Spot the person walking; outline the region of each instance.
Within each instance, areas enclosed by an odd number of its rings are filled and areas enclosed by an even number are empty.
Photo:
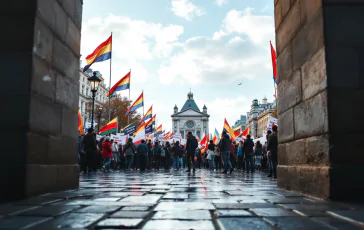
[[[148,150],[148,170],[151,170],[152,169],[153,161],[153,152],[152,150],[153,148],[151,140],[149,139],[147,144]]]
[[[174,161],[174,168],[175,170],[179,170],[180,168],[180,160],[182,156],[183,152],[183,148],[180,146],[180,142],[178,141],[177,140],[172,149],[172,150]]]
[[[170,167],[170,162],[171,154],[170,150],[171,152],[171,147],[169,142],[167,141],[164,147],[163,148],[165,153],[164,164],[164,169],[167,171],[169,171]]]
[[[238,169],[243,170],[245,169],[244,164],[244,159],[243,161],[244,157],[243,146],[243,141],[239,141],[238,148],[237,148],[238,164]]]
[[[104,160],[104,164],[102,168],[102,171],[106,172],[110,172],[111,171],[110,169],[111,159],[113,158],[112,147],[110,141],[110,137],[108,136],[104,142],[102,144],[102,157]]]
[[[135,152],[135,147],[132,138],[129,138],[127,143],[126,144],[124,148],[124,150],[127,160],[127,170],[132,170],[133,165],[134,157],[136,150]]]
[[[252,140],[250,135],[247,135],[247,139],[244,142],[243,146],[243,150],[245,158],[246,166],[246,172],[249,173],[249,169],[252,174],[254,171],[254,153],[253,149],[254,147],[254,143]]]
[[[147,164],[148,150],[149,152],[148,147],[145,143],[145,140],[143,140],[142,139],[141,144],[137,145],[137,149],[136,150],[139,156],[139,161],[140,171],[143,172],[145,171]]]
[[[86,161],[84,169],[84,173],[92,172],[94,167],[94,160],[96,152],[96,139],[94,133],[94,129],[89,127],[88,132],[84,137],[83,140],[83,149],[85,153],[86,157]]]
[[[122,143],[118,143],[118,154],[120,158],[118,159],[120,159],[119,164],[119,168],[125,170],[125,156],[124,156]]]
[[[214,159],[215,167],[215,171],[221,170],[222,166],[221,168],[221,154],[220,149],[217,145],[214,152]]]
[[[231,142],[230,136],[225,132],[227,131],[223,131],[222,134],[223,137],[222,138],[219,145],[220,149],[224,164],[224,172],[222,173],[226,174],[228,169],[229,167],[230,169],[230,173],[234,172],[233,171],[233,168],[231,163],[230,160],[230,147],[232,143]]]
[[[209,168],[212,170],[214,170],[215,166],[214,168],[214,153],[216,146],[211,139],[210,142],[208,146],[208,154],[209,164]]]
[[[276,167],[277,169],[278,159],[277,153],[278,141],[278,137],[277,139],[278,131],[278,127],[274,125],[272,128],[273,133],[269,135],[267,150],[270,151],[271,159],[271,170],[269,175],[267,176],[273,176],[274,180],[275,179],[277,178]]]
[[[111,139],[111,143],[113,158],[112,168],[114,171],[117,167],[119,160],[118,152],[118,148],[117,143],[115,143],[114,139]]]
[[[237,145],[236,147],[236,143],[234,140],[230,145],[230,161],[232,165],[233,168],[236,168],[237,167],[236,158],[237,148],[236,150]]]
[[[187,141],[186,146],[187,154],[187,158],[186,158],[188,170],[185,172],[191,172],[191,163],[193,163],[195,157],[196,151],[197,147],[198,149],[198,144],[197,140],[195,136],[193,136],[191,131],[190,130],[187,134]],[[195,164],[193,164],[193,172],[195,172],[196,171]]]
[[[261,143],[259,142],[261,141],[257,141],[255,145],[255,164],[257,168],[257,170],[261,171],[261,167],[262,163],[261,165],[263,151],[263,147]]]
[[[155,170],[158,171],[159,171],[161,156],[162,149],[161,146],[160,146],[158,141],[156,141],[153,148],[153,155],[155,163]]]

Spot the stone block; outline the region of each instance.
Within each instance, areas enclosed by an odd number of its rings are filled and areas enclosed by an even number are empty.
[[[48,139],[48,146],[47,153],[48,151],[47,160],[48,164],[60,165],[63,164],[76,164],[78,158],[77,139],[74,139],[66,137],[60,137],[50,136]]]
[[[316,14],[318,10],[322,10],[322,1],[312,1],[302,0],[300,1],[301,15],[301,19],[302,23],[306,23],[310,21],[312,17]]]
[[[306,143],[305,139],[295,141],[284,144],[280,144],[278,150],[278,161],[280,165],[289,165],[304,164],[307,162],[306,153]]]
[[[305,24],[305,26],[300,30],[292,41],[292,58],[293,70],[299,69],[302,65],[320,50],[324,45],[323,26],[323,22],[322,11],[318,11],[309,23]]]
[[[31,133],[28,133],[28,137],[27,156],[26,154],[28,164],[46,164],[48,152],[47,153],[48,147],[48,138],[45,136],[35,134]]]
[[[326,66],[325,51],[325,47],[322,47],[313,57],[302,66],[302,94],[304,100],[308,99],[325,89],[326,89],[327,85]]]
[[[53,4],[55,15],[55,26],[51,28],[54,28],[58,36],[64,41],[66,40],[67,34],[68,21],[68,17],[66,13],[62,7],[55,1],[52,1],[55,3]]]
[[[302,97],[301,84],[301,71],[298,70],[293,73],[290,77],[282,81],[278,84],[278,98],[277,100],[278,114],[281,114],[294,106],[301,101]]]
[[[37,17],[35,21],[34,36],[33,53],[37,54],[40,58],[45,60],[47,63],[51,63],[52,59],[53,47],[53,36],[51,30],[44,23],[44,22]]]
[[[59,74],[57,74],[56,81],[56,102],[67,107],[73,110],[77,110],[78,109],[79,87],[79,82],[75,82],[71,79]]]
[[[54,28],[55,26],[56,21],[55,14],[55,10],[54,5],[55,1],[45,0],[37,0],[37,11],[39,15],[43,20],[45,22],[46,22],[49,27]]]
[[[30,100],[29,123],[29,128],[30,132],[35,133],[46,135],[53,135],[58,136],[61,132],[61,106],[57,105],[52,102],[43,99],[38,96],[32,96]]]
[[[288,166],[279,165],[277,168],[277,172],[278,182],[277,180],[278,187],[289,190],[298,191],[305,194],[309,194],[317,197],[325,199],[329,198],[330,194],[330,180],[329,167],[314,167],[302,165]]]
[[[54,40],[53,57],[53,64],[57,69],[59,72],[75,81],[79,82],[79,58],[63,43],[60,40],[56,39]]]
[[[71,18],[74,18],[75,12],[75,8],[77,0],[62,0],[61,2],[60,0],[63,9],[64,9]]]
[[[82,17],[82,0],[76,0],[75,12],[75,16],[74,21],[76,25],[79,29],[81,29]]]
[[[3,98],[1,106],[5,108],[3,114],[0,115],[0,125],[2,128],[2,130],[6,130],[7,132],[11,130],[26,130],[28,126],[29,122],[29,94],[9,94],[5,93],[0,93],[0,97]],[[11,99],[11,100],[4,99],[6,98]]]
[[[329,144],[329,139],[328,135],[323,135],[321,136],[317,136],[311,137],[306,139],[306,152],[307,164],[314,165],[329,166],[329,149],[330,151]]]
[[[282,13],[282,18],[286,18],[285,17],[290,10],[291,6],[290,0],[281,0],[280,2]]]
[[[299,2],[296,2],[283,20],[280,26],[276,32],[277,48],[277,53],[281,53],[287,45],[292,39],[294,37],[301,27],[300,12],[300,8],[299,4],[296,4]],[[283,8],[282,10],[282,16],[283,14]]]
[[[288,44],[286,48],[282,51],[284,52],[278,54],[277,59],[277,83],[279,84],[280,81],[284,80],[290,76],[291,76],[292,72],[292,48],[291,44]]]
[[[279,1],[280,0],[274,0],[274,5],[276,6]]]
[[[33,75],[31,84],[31,88],[32,92],[43,96],[47,98],[51,101],[54,101],[55,93],[55,86],[56,80],[53,72],[49,64],[48,64],[43,60],[41,60],[36,54],[33,58]]]
[[[67,37],[66,41],[68,46],[69,46],[76,55],[80,55],[80,45],[81,35],[80,31],[77,27],[75,23],[73,22],[71,18],[68,18],[68,28]]]
[[[294,108],[294,126],[295,138],[298,139],[312,136],[316,136],[324,134],[328,132],[328,123],[327,100],[327,95],[326,90],[310,99],[301,103]],[[281,119],[283,123],[285,119]]]
[[[283,113],[278,116],[279,130],[278,141],[280,144],[283,143],[291,141],[294,139],[294,132],[295,134],[294,128],[293,109],[291,109]]]
[[[282,21],[282,8],[281,4],[277,4],[274,9],[275,21],[275,29],[277,30],[279,27]]]
[[[75,110],[71,110],[66,108],[62,108],[62,136],[66,136],[74,139],[75,140],[77,139],[78,135],[78,124],[77,111]]]

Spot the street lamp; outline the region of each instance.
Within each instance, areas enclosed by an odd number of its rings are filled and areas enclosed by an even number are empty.
[[[93,130],[94,126],[94,111],[95,95],[98,89],[99,85],[100,81],[101,83],[101,79],[100,79],[96,76],[96,72],[93,72],[93,76],[88,78],[88,80],[90,84],[92,95],[92,114],[91,127]]]
[[[98,134],[100,131],[100,122],[102,110],[102,108],[100,105],[98,114],[97,119],[98,117]]]

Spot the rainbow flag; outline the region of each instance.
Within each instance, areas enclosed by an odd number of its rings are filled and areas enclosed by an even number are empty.
[[[224,131],[225,131],[230,135],[230,139],[231,137],[232,139],[236,137],[235,136],[234,133],[227,120],[226,119],[225,117],[224,124]]]
[[[152,126],[154,126],[156,121],[156,113],[152,118]]]
[[[143,100],[143,92],[137,99],[128,109],[126,113],[126,117],[127,116],[132,112],[136,110],[144,105]]]
[[[241,126],[239,126],[233,129],[233,130],[235,137],[239,136],[242,130]]]
[[[117,117],[115,118],[109,122],[106,126],[102,127],[99,132],[99,135],[104,135],[109,134],[115,132],[116,134],[117,130],[118,122]]]
[[[152,133],[153,131],[153,119],[150,119],[145,125],[145,133],[147,134],[148,133]]]
[[[86,57],[86,61],[87,65],[83,68],[83,72],[85,72],[93,63],[97,62],[101,62],[107,60],[111,58],[112,46],[112,34],[108,39],[99,45],[94,51],[94,52]]]
[[[214,137],[213,138],[213,142],[214,144],[218,144],[218,143],[220,140],[220,135],[216,128],[215,127]]]
[[[106,96],[108,97],[118,91],[127,90],[125,89],[130,89],[130,77],[131,73],[129,71],[127,74],[114,85],[107,94]]]
[[[134,136],[138,136],[136,135],[141,131],[145,129],[146,125],[144,122],[143,123],[142,122],[140,126],[139,126],[134,134]]]
[[[153,115],[152,114],[152,109],[153,111],[152,107],[154,106],[151,106],[150,109],[149,109],[141,120],[141,122],[143,122],[149,119],[151,119]]]
[[[162,124],[156,129],[155,136],[157,137],[161,134],[163,133],[162,128]]]
[[[276,52],[272,45],[271,41],[270,43],[271,53],[272,63],[273,71],[273,75],[274,83],[278,83],[276,82],[277,78],[277,68],[276,57],[277,59],[276,55]]]
[[[81,114],[81,110],[79,108],[78,113],[78,128],[80,135],[84,135],[84,131],[83,122]]]

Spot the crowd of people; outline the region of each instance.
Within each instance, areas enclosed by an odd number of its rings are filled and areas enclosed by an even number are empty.
[[[98,141],[92,128],[88,129],[88,133],[84,136],[80,136],[78,141],[79,163],[84,173],[89,173],[98,171],[109,172],[120,170],[138,171],[143,172],[147,170],[153,170],[158,171],[161,169],[167,171],[172,169],[176,170],[187,169],[186,172],[195,172],[196,168],[210,170],[216,172],[231,173],[235,170],[241,171],[247,173],[252,173],[258,171],[270,173],[266,176],[275,178],[277,177],[276,170],[278,160],[277,157],[277,148],[278,144],[277,135],[278,131],[277,126],[273,126],[272,131],[268,131],[267,138],[267,142],[263,145],[258,140],[255,144],[249,134],[244,141],[235,142],[231,140],[230,136],[225,132],[222,133],[222,138],[216,146],[211,139],[206,149],[201,149],[196,138],[189,131],[186,140],[186,145],[181,145],[178,140],[174,143],[166,142],[164,143],[142,140],[140,144],[135,145],[132,138],[129,138],[126,144],[117,143],[108,136],[103,137]]]

